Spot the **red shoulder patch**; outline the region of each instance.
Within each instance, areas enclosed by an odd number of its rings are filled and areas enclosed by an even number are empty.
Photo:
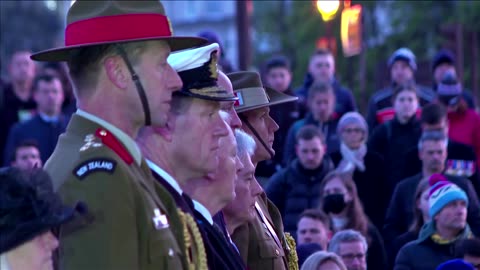
[[[132,164],[134,160],[132,156],[128,151],[118,140],[115,136],[106,130],[101,128],[100,128],[95,131],[95,136],[101,139],[102,143],[107,146],[111,149],[123,160],[128,164]]]

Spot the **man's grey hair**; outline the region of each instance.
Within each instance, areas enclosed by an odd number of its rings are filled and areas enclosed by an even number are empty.
[[[340,257],[336,254],[331,252],[323,251],[317,251],[309,256],[305,261],[301,267],[301,270],[310,270],[315,269],[313,270],[319,269],[320,265],[328,261],[334,262],[341,270],[347,270],[346,266],[345,266]]]
[[[241,157],[246,154],[251,157],[254,153],[256,148],[256,143],[252,136],[251,136],[242,130],[237,128],[236,130],[235,128],[235,136],[237,143],[237,154],[240,158]]]
[[[340,244],[342,243],[361,242],[363,245],[366,251],[368,250],[368,246],[366,238],[359,232],[351,229],[347,229],[349,230],[343,230],[336,233],[335,234],[330,241],[328,247],[328,251],[333,252],[337,254],[339,254],[340,248]]]
[[[448,143],[448,137],[441,131],[424,131],[421,136],[418,143],[418,150],[421,151],[423,147],[423,144],[427,141],[441,141],[443,142],[445,147],[447,147]]]

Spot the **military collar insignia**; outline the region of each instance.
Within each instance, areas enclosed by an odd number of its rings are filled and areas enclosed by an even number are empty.
[[[80,149],[80,151],[85,151],[89,149],[91,147],[95,148],[97,147],[101,147],[102,145],[102,143],[96,141],[96,137],[92,134],[88,134],[87,136],[86,134],[85,140],[84,138],[85,143]]]

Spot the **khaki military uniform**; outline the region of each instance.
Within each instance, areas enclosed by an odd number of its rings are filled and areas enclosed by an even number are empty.
[[[260,208],[265,218],[269,224],[265,224],[261,216],[257,213],[256,217],[253,221],[243,225],[236,229],[232,236],[232,239],[239,250],[243,260],[247,263],[249,270],[274,270],[289,269],[289,264],[288,255],[290,251],[284,237],[282,220],[279,211],[268,199],[264,192],[257,201],[257,204]]]
[[[186,269],[187,263],[182,226],[174,201],[162,187],[154,182],[147,164],[135,150],[130,141],[120,139],[115,132],[106,128],[109,124],[101,125],[90,115],[86,117],[74,114],[65,133],[60,136],[56,149],[44,167],[54,180],[54,185],[67,205],[77,204],[79,210],[82,214],[60,231],[60,268],[70,270],[100,269],[105,270],[110,269],[115,270]]]

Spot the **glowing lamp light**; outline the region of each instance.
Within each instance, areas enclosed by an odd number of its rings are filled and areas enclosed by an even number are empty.
[[[333,19],[339,8],[340,4],[340,0],[317,0],[316,2],[316,6],[324,21],[329,21]]]

